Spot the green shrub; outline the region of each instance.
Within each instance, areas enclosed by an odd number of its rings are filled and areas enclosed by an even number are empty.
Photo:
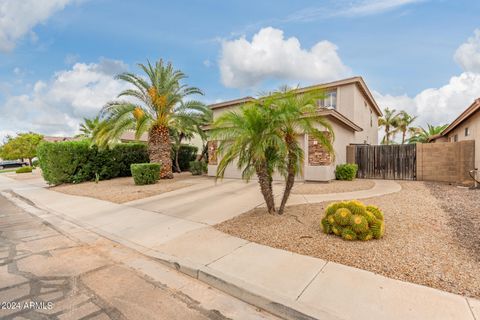
[[[155,184],[160,178],[161,163],[139,163],[137,164],[131,164],[131,173],[133,177],[135,184],[138,185]]]
[[[354,164],[341,164],[336,166],[335,174],[337,180],[345,180],[352,181],[356,176],[358,168],[358,165]]]
[[[31,173],[32,171],[32,167],[30,166],[26,166],[18,168],[15,172],[18,174],[19,173]]]
[[[341,237],[345,240],[358,240],[366,241],[373,238],[378,239],[383,238],[385,231],[384,215],[381,210],[375,206],[365,206],[362,202],[355,200],[347,201],[331,203],[326,209],[325,214],[321,221],[321,226],[324,233],[329,234],[334,234]]]
[[[91,146],[88,141],[66,141],[53,143],[47,142],[40,144],[37,150],[40,165],[44,179],[50,184],[56,185],[64,183],[78,183],[86,181],[102,180],[131,175],[130,170],[131,163],[143,163],[149,161],[147,149],[147,145],[133,143],[119,144],[111,148],[99,150],[96,146]]]
[[[195,160],[197,156],[198,148],[194,146],[183,144],[181,145],[180,146],[178,160],[180,168],[181,171],[185,171],[189,170],[190,161],[191,162]],[[175,163],[175,153],[172,147],[172,162]]]
[[[39,163],[38,159],[36,159],[32,161],[32,165],[34,169],[35,168],[38,167]]]
[[[190,171],[192,174],[193,175],[201,175],[207,172],[207,163],[203,161],[191,161],[190,164]]]

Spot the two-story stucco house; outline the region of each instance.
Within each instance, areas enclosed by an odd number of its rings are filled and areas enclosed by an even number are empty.
[[[336,165],[346,163],[346,146],[352,144],[368,144],[373,145],[378,144],[378,117],[382,115],[381,111],[367,86],[360,76],[328,83],[297,89],[298,94],[312,90],[321,89],[325,92],[325,98],[318,102],[318,113],[326,118],[332,126],[335,136],[334,144],[335,154],[335,161],[331,158],[313,138],[306,136],[297,137],[305,152],[305,159],[303,175],[297,179],[313,181],[328,181],[335,178],[334,170]],[[213,112],[214,120],[224,112],[234,110],[253,99],[249,97],[209,105]],[[217,144],[214,140],[209,145],[209,156],[208,175],[215,176],[219,159],[215,156]],[[232,166],[225,171],[225,178],[240,178],[242,173],[234,166]]]

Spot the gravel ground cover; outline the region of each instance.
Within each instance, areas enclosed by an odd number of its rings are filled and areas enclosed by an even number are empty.
[[[297,184],[293,187],[292,193],[297,194],[322,194],[344,192],[348,192],[361,190],[365,190],[373,188],[375,184],[373,180],[361,179],[356,179],[353,181],[344,181],[334,180],[328,183],[308,182]]]
[[[254,242],[367,270],[389,277],[428,286],[455,293],[480,298],[480,264],[470,242],[474,241],[479,242],[480,232],[471,231],[469,238],[464,235],[464,227],[460,227],[464,216],[469,216],[472,224],[479,226],[479,201],[480,191],[476,191],[468,196],[471,205],[465,204],[468,210],[462,207],[467,198],[463,192],[452,187],[420,182],[400,182],[402,190],[397,193],[361,200],[365,203],[376,205],[383,209],[385,215],[386,231],[385,237],[379,240],[347,242],[336,236],[323,234],[320,227],[320,220],[324,213],[324,209],[330,203],[308,204],[288,207],[283,217],[268,215],[263,207],[253,210],[216,226],[217,230]],[[449,203],[449,207],[453,208],[450,213],[444,203]],[[476,205],[476,209],[469,208]]]
[[[198,176],[194,176],[189,172],[184,172],[179,174],[175,173],[173,179],[160,180],[156,184],[139,186],[135,185],[132,177],[125,177],[108,180],[99,181],[98,183],[92,182],[86,182],[78,184],[65,184],[53,187],[50,190],[72,195],[85,196],[117,203],[123,203],[152,196],[190,186],[192,185],[191,180],[200,178]]]
[[[480,264],[480,189],[477,190],[452,186],[447,184],[427,183],[427,186],[432,194],[440,203],[443,210],[447,212],[450,223],[454,230],[456,238],[459,239],[459,244],[470,251]]]

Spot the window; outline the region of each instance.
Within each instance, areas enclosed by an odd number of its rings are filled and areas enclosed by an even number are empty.
[[[373,127],[373,122],[372,111],[370,108],[370,127]]]
[[[325,108],[331,108],[336,109],[337,97],[337,91],[335,90],[330,91],[326,92],[325,97],[324,99],[320,100],[319,101],[319,106]]]
[[[469,129],[467,126],[465,129],[465,136],[469,136]]]
[[[458,142],[458,134],[455,134],[453,140],[455,141],[453,142]]]

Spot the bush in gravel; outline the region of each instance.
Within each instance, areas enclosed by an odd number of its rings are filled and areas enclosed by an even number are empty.
[[[190,171],[192,174],[193,175],[201,175],[207,172],[207,163],[203,161],[191,161],[190,164]]]
[[[365,241],[373,239],[378,239],[382,238],[385,232],[385,226],[383,213],[377,206],[365,206],[362,202],[355,200],[343,202],[336,202],[331,204],[326,208],[324,217],[321,221],[322,230],[327,234],[334,234],[350,241],[359,239]]]
[[[135,184],[138,185],[155,184],[160,178],[161,164],[157,163],[139,163],[137,164],[131,164],[131,171]]]
[[[42,170],[42,175],[48,184],[56,185],[64,183],[78,183],[86,181],[101,180],[109,179],[117,177],[130,176],[130,165],[133,163],[142,163],[150,161],[149,160],[146,144],[128,143],[115,145],[114,147],[105,149],[100,149],[96,146],[91,146],[88,141],[67,141],[63,142],[45,142],[39,145],[37,149],[37,153],[39,160],[39,164]]]
[[[345,180],[352,181],[356,176],[358,169],[358,165],[356,164],[341,164],[336,166],[335,174],[337,180]]]
[[[20,173],[31,173],[32,171],[32,167],[28,166],[24,166],[24,167],[19,168],[15,171],[17,174]]]

